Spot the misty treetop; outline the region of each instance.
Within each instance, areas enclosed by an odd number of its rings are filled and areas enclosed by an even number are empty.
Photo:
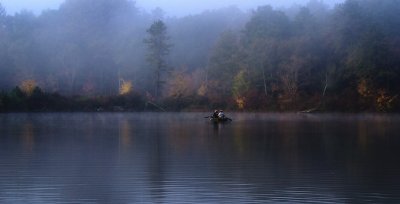
[[[225,108],[241,110],[294,111],[399,111],[400,53],[400,6],[397,0],[348,0],[331,8],[319,0],[310,0],[305,6],[295,5],[288,8],[277,9],[268,5],[262,6],[250,12],[246,12],[234,7],[204,12],[200,14],[177,18],[164,18],[160,9],[150,14],[137,7],[132,0],[67,0],[56,10],[48,10],[37,16],[28,11],[22,11],[10,16],[0,5],[0,86],[3,91],[0,95],[0,111],[15,110],[37,110],[62,106],[49,104],[65,104],[72,109],[78,104],[92,108],[122,106],[135,111],[143,108],[144,104],[156,102],[168,110],[203,110],[211,108]]]

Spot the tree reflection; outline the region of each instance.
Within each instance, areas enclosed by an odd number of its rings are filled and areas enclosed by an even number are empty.
[[[358,117],[317,115],[301,116],[294,114],[272,115],[264,114],[232,116],[236,120],[230,124],[215,126],[191,116],[197,114],[135,114],[62,114],[62,116],[34,115],[32,117],[20,116],[16,119],[8,119],[0,118],[0,166],[0,202],[3,197],[22,197],[26,200],[33,198],[38,200],[48,195],[47,203],[56,203],[60,201],[74,203],[86,202],[103,203],[129,203],[142,202],[159,203],[198,202],[202,203],[279,202],[289,203],[296,202],[356,202],[368,200],[377,201],[392,201],[398,195],[399,171],[398,146],[400,142],[398,120],[377,116]],[[371,194],[382,197],[367,197]]]
[[[148,159],[148,176],[150,187],[150,192],[152,199],[152,203],[162,203],[164,198],[164,193],[165,171],[165,163],[164,158],[166,153],[165,150],[165,144],[166,144],[164,139],[165,135],[160,127],[163,127],[160,120],[158,119],[151,123],[155,131],[150,140],[150,145],[148,151],[149,156]]]
[[[129,121],[126,119],[122,119],[119,123],[119,136],[120,144],[124,150],[128,150],[131,146],[133,142],[133,137],[132,132],[133,134],[132,128],[133,128]]]
[[[34,126],[31,122],[27,122],[23,124],[21,135],[22,143],[22,145],[25,151],[30,152],[32,152],[35,144],[35,140],[34,136],[35,136],[34,130]]]

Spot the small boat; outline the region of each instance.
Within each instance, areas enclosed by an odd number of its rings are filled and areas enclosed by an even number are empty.
[[[210,118],[210,121],[214,123],[221,123],[230,122],[233,120],[231,119],[226,117],[224,118]]]

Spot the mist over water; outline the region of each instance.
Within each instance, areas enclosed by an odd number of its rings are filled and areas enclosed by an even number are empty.
[[[269,0],[240,1],[216,0],[193,1],[139,0],[89,0],[43,1],[0,0],[0,203],[262,203],[400,203],[400,137],[400,116],[395,114],[302,114],[320,112],[400,112],[400,16],[400,3],[396,0],[275,1]],[[210,111],[210,109],[224,109],[233,120],[227,123],[211,123],[208,113],[178,111]],[[300,114],[245,113],[247,111],[295,112]],[[165,111],[161,113],[150,113],[146,111]]]
[[[82,0],[50,1],[12,1],[2,0],[0,11],[0,203],[247,203],[400,203],[400,158],[400,116],[385,114],[281,114],[247,113],[243,111],[276,111],[313,112],[324,111],[363,112],[400,112],[400,50],[400,17],[400,5],[396,0],[298,1],[226,1],[174,1]],[[140,111],[168,111],[207,110],[216,108],[241,111],[227,115],[234,121],[226,123],[210,123],[207,113],[149,113]],[[11,113],[28,111],[45,113]],[[49,113],[62,110],[67,113]]]
[[[400,201],[400,172],[399,151],[400,140],[398,136],[400,121],[399,116],[377,115],[328,115],[278,114],[228,114],[234,122],[225,124],[214,124],[203,118],[207,113],[100,113],[68,114],[0,114],[0,202],[9,203],[156,203],[291,203],[396,203]]]

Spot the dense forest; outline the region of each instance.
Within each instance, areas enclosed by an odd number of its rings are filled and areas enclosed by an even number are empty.
[[[348,0],[331,8],[321,0],[311,0],[305,5],[294,5],[288,8],[274,8],[268,5],[262,6],[248,13],[235,7],[208,11],[183,17],[166,17],[160,8],[150,13],[138,8],[132,0],[66,0],[57,10],[45,10],[39,16],[25,10],[9,16],[0,3],[0,105],[0,111],[78,111],[165,110],[169,111],[184,110],[207,110],[217,108],[250,111],[331,111],[348,112],[371,111],[394,112],[400,111],[400,3],[396,0]]]

